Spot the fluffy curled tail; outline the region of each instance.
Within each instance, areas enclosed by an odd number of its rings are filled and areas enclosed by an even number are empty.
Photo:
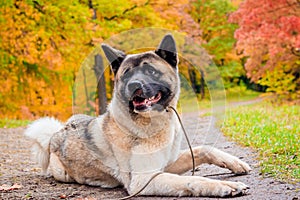
[[[35,121],[31,124],[29,126],[26,130],[24,134],[35,142],[32,148],[32,153],[35,160],[38,164],[42,167],[43,173],[47,173],[47,169],[49,164],[49,159],[50,153],[49,146],[50,140],[54,133],[58,131],[63,128],[63,124],[57,120],[53,118],[46,117]]]

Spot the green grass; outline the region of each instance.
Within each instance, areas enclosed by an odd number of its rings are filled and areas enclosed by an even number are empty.
[[[256,149],[259,153],[260,164],[264,175],[271,175],[279,179],[290,182],[300,182],[300,159],[299,155],[300,133],[300,106],[282,105],[272,105],[269,103],[263,102],[258,104],[247,106],[242,106],[234,108],[226,113],[226,119],[222,126],[222,130],[225,135],[229,136],[234,140],[244,145]]]
[[[212,105],[208,90],[207,92],[206,90],[206,96],[207,97],[202,100],[198,97],[192,91],[188,91],[182,90],[181,92],[179,101],[178,106],[178,110],[184,113],[188,112],[192,112],[199,111],[207,109],[211,109]],[[261,93],[250,90],[249,90],[245,87],[241,86],[237,86],[237,87],[227,89],[226,91],[226,95],[225,99],[214,99],[213,103],[214,107],[223,106],[228,103],[246,101],[258,98]],[[218,94],[215,90],[214,92],[215,96],[224,96],[224,91],[219,91],[223,94],[218,95]],[[206,115],[212,115],[208,113],[207,113]]]
[[[235,86],[237,87],[229,88],[226,91],[226,99],[228,103],[233,102],[246,101],[254,99],[258,97],[261,93],[251,90],[248,89],[244,86]]]
[[[235,102],[242,102],[256,99],[257,98],[261,95],[261,93],[253,91],[254,90],[249,90],[245,87],[241,86],[237,86],[237,87],[227,89],[226,91],[226,95],[225,99],[214,99],[214,100],[213,104],[209,98],[209,96],[206,92],[206,96],[207,97],[202,100],[201,101],[199,97],[197,98],[196,96],[193,92],[189,91],[182,90],[180,96],[177,109],[181,113],[185,113],[199,111],[205,111],[205,113],[201,116],[208,116],[212,115],[211,110],[211,109],[213,105],[215,110],[218,110],[219,106],[221,108]],[[224,91],[219,91],[223,94],[218,95],[219,94],[214,91],[215,98],[218,97],[223,97],[224,95]]]
[[[7,119],[0,119],[0,128],[14,128],[28,125],[31,121],[27,120],[23,120]]]

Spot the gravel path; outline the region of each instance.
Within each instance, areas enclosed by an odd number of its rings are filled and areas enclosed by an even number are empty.
[[[18,128],[14,129],[0,129],[0,188],[5,184],[10,186],[17,183],[20,188],[13,190],[0,190],[0,199],[84,199],[88,200],[95,199],[116,199],[127,195],[126,191],[122,188],[112,189],[102,189],[98,187],[92,187],[76,184],[66,184],[57,182],[51,177],[46,177],[41,175],[41,170],[30,160],[30,150],[31,142],[22,136],[24,128]],[[225,138],[214,126],[214,120],[210,117],[206,117],[198,118],[200,113],[189,114],[183,115],[183,121],[188,133],[193,146],[200,145],[210,145],[237,156],[250,164],[253,170],[249,175],[239,176],[234,176],[229,170],[223,169],[210,165],[202,165],[195,174],[215,179],[237,181],[242,181],[251,187],[247,195],[234,198],[240,200],[253,200],[268,199],[277,200],[296,200],[300,199],[300,183],[293,185],[277,181],[271,178],[264,178],[260,175],[258,162],[256,159],[256,153],[248,148],[243,148]],[[153,199],[157,200],[166,199],[207,199],[211,200],[216,198],[188,198],[184,197],[180,198],[170,197],[171,198],[161,197],[136,197],[132,199]],[[185,141],[182,148],[186,147]]]

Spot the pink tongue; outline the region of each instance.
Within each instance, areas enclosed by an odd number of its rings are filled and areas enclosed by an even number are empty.
[[[133,101],[134,106],[141,106],[142,105],[151,106],[151,105],[153,101],[152,101],[148,99],[144,99],[144,101],[140,102]]]
[[[133,101],[133,103],[135,107],[138,106],[144,105],[148,107],[149,107],[153,104],[158,102],[160,100],[161,96],[160,92],[156,97],[157,98],[152,98],[151,100],[149,99],[144,99],[144,101],[140,102]]]

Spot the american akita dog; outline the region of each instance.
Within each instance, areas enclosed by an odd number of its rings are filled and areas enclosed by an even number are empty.
[[[156,50],[137,54],[128,55],[103,43],[102,48],[110,64],[115,76],[113,97],[106,113],[96,118],[81,114],[73,116],[64,124],[52,118],[42,118],[32,123],[25,132],[25,135],[31,138],[35,141],[33,152],[37,161],[45,172],[51,173],[56,180],[64,182],[74,182],[108,188],[113,188],[121,185],[125,187],[130,195],[141,189],[152,177],[153,179],[145,189],[141,191],[139,195],[180,196],[215,196],[219,197],[241,195],[249,188],[245,184],[238,182],[215,180],[197,176],[180,176],[192,168],[191,155],[189,150],[181,151],[182,130],[174,112],[165,110],[169,106],[176,107],[180,90],[180,82],[178,72],[178,58],[175,41],[169,33],[163,39]],[[193,148],[196,166],[205,163],[213,164],[221,167],[225,167],[237,174],[247,174],[251,169],[248,164],[233,156],[209,146],[199,146]]]

